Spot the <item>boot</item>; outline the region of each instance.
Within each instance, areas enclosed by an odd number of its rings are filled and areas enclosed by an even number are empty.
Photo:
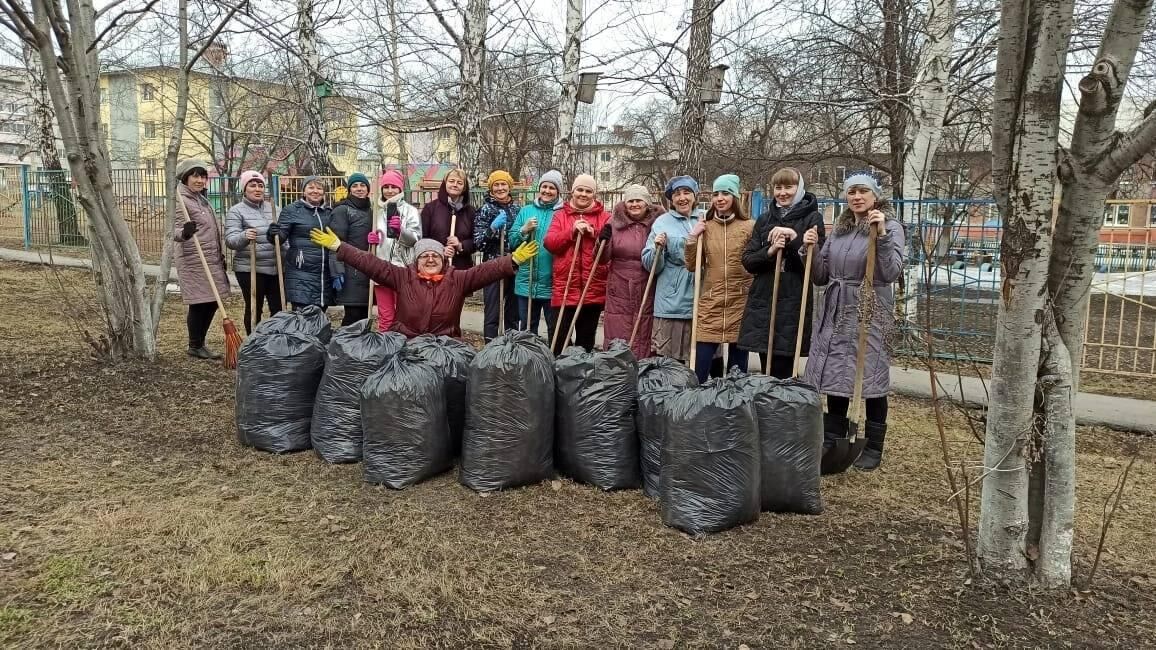
[[[189,346],[187,353],[188,355],[195,358],[210,360],[221,360],[221,354],[213,352],[203,345],[197,347]]]
[[[868,421],[865,425],[866,446],[858,459],[854,463],[854,468],[864,471],[872,471],[880,467],[887,427],[886,423],[880,423]]]
[[[836,442],[841,439],[846,438],[850,421],[846,417],[828,413],[824,413],[824,434],[823,449],[824,453],[835,446]]]

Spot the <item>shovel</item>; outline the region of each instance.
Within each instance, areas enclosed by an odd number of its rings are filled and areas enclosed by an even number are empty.
[[[637,314],[633,324],[628,346],[632,349],[646,304],[647,298],[653,285],[657,266],[657,260],[658,256],[662,255],[664,247],[662,244],[656,244],[655,251],[655,258],[652,262],[647,281]]]
[[[580,254],[580,245],[581,231],[575,234],[574,250],[568,272],[564,291],[555,324],[554,336],[551,342],[551,350],[556,349],[560,333],[560,327],[569,292],[576,263]]]
[[[865,419],[862,396],[869,326],[873,316],[874,298],[873,280],[875,263],[877,230],[871,226],[868,238],[868,245],[865,275],[859,294],[859,324],[854,388],[851,403],[851,413],[848,419],[846,434],[835,441],[835,445],[825,451],[821,461],[821,474],[825,475],[842,473],[851,467],[866,445],[866,438],[859,434]]]

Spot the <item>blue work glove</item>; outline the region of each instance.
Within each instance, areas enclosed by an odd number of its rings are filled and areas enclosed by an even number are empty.
[[[344,275],[337,275],[332,280],[332,285],[335,291],[342,291],[345,283]]]
[[[491,228],[496,232],[501,230],[507,225],[508,217],[507,213],[503,209],[499,214],[491,223]]]

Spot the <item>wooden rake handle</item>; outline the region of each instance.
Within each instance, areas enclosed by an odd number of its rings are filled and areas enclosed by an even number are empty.
[[[798,328],[795,345],[793,363],[793,376],[797,378],[800,374],[801,347],[804,336],[805,326],[808,324],[807,319],[807,311],[811,280],[811,268],[814,245],[809,243],[806,248],[806,257],[803,284],[803,293]]]
[[[767,359],[765,371],[769,376],[772,362],[777,313],[777,305],[779,293],[781,276],[783,248],[776,250],[775,260],[774,275],[767,346]]]
[[[657,256],[662,255],[664,251],[664,245],[656,243],[655,250],[655,259],[652,261],[647,280],[636,317],[634,321],[628,345],[632,349],[646,304],[647,298],[653,285],[656,273],[657,265]]]
[[[697,355],[699,303],[701,283],[701,277],[703,262],[703,251],[705,244],[705,230],[696,240],[696,249],[692,309],[692,321],[690,349],[690,370],[695,371]],[[699,220],[705,222],[705,216]]]
[[[568,297],[576,262],[580,253],[580,243],[581,233],[576,231],[574,239],[574,250],[568,272],[565,286],[560,307],[557,314],[555,327],[554,336],[551,342],[552,351],[557,345],[563,315]]]
[[[216,302],[224,320],[229,320],[224,304],[221,298],[211,271],[199,240],[194,232],[192,238],[195,247],[208,283],[213,293]],[[187,223],[192,221],[183,199],[178,192],[177,201],[180,206]]]
[[[576,328],[576,323],[589,288],[596,273],[605,245],[605,240],[599,239],[596,248],[591,270],[588,276],[581,293],[575,311],[574,316],[571,320],[569,329],[566,340],[570,340]]]
[[[865,292],[874,293],[874,274],[877,243],[877,228],[871,225],[868,237],[868,246],[864,282],[861,286],[859,297],[860,312],[858,338],[856,352],[855,380],[852,401],[853,414],[852,421],[862,425],[863,415],[862,395],[870,322],[873,316],[874,308],[866,309],[862,307],[865,296]],[[873,296],[868,296],[868,300],[873,300]]]

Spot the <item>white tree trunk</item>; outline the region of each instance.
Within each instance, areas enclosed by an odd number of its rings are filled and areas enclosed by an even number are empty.
[[[557,131],[554,140],[552,154],[552,165],[563,173],[564,178],[569,178],[572,171],[572,140],[578,101],[579,70],[581,55],[581,46],[584,18],[584,0],[566,0],[567,7],[565,35],[565,43],[563,49],[562,89],[558,107]]]
[[[390,61],[392,69],[392,94],[394,118],[395,123],[402,120],[405,112],[405,108],[402,102],[402,81],[399,49],[400,45],[398,19],[395,0],[387,0],[387,10],[391,30],[389,35],[390,51]],[[394,134],[398,148],[398,158],[404,174],[405,166],[409,162],[408,134],[397,130]]]
[[[687,76],[683,102],[680,126],[682,144],[677,169],[678,174],[701,175],[702,146],[706,112],[705,104],[701,100],[700,93],[704,86],[710,62],[713,36],[713,13],[716,6],[714,0],[694,0],[692,5],[690,38],[687,59]]]
[[[926,29],[927,33],[913,90],[912,103],[913,119],[909,122],[904,162],[902,197],[908,200],[922,200],[925,196],[928,175],[941,140],[949,93],[948,84],[955,30],[956,0],[930,0]],[[918,204],[910,204],[909,220],[916,224],[920,218]]]
[[[315,21],[312,12],[314,0],[298,0],[297,9],[297,34],[302,60],[307,70],[310,87],[306,89],[304,108],[307,130],[306,148],[307,156],[306,171],[311,174],[324,175],[332,175],[334,171],[328,153],[327,125],[322,106],[323,99],[318,96],[315,89],[325,81],[321,73],[316,41],[317,37]]]
[[[462,86],[460,113],[461,135],[459,146],[461,154],[461,164],[473,180],[480,173],[482,102],[481,94],[483,89],[486,58],[486,34],[489,5],[488,0],[469,0],[466,7],[465,24],[460,46]]]

